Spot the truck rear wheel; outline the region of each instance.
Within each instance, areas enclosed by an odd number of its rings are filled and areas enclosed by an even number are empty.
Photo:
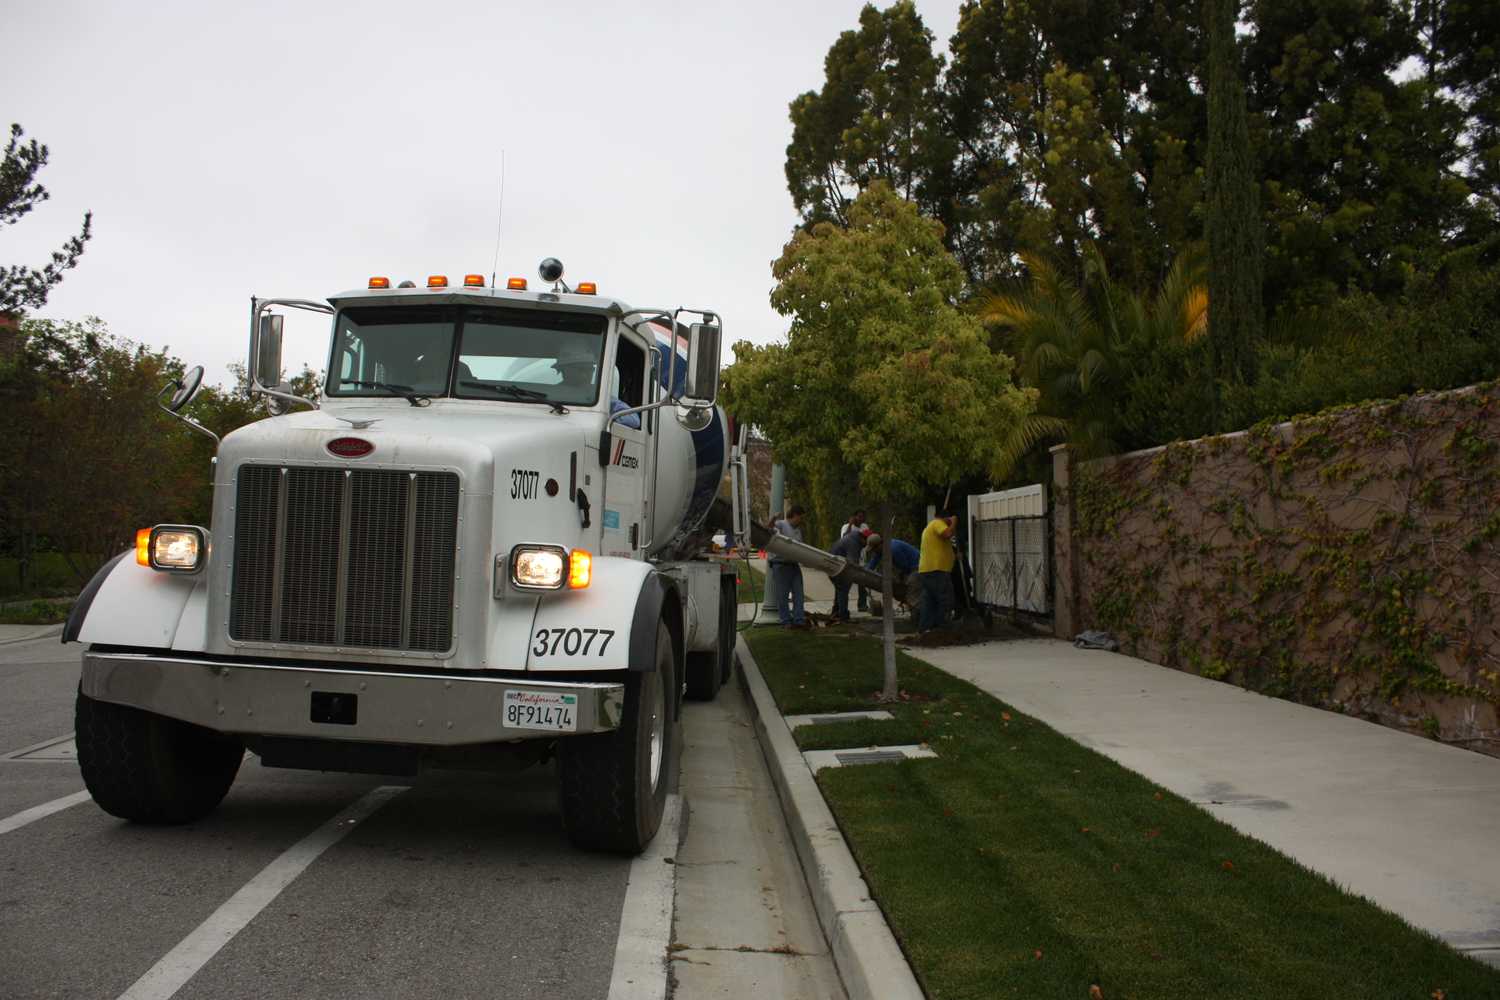
[[[620,727],[613,732],[558,740],[562,807],[565,826],[573,843],[580,848],[637,854],[655,837],[665,808],[670,764],[674,758],[677,730],[671,714],[677,674],[671,634],[664,622],[657,625],[655,672],[631,674],[627,677],[625,711]]]
[[[734,641],[736,633],[737,603],[733,576],[726,576],[721,589],[718,611],[718,632],[714,651],[688,652],[686,669],[687,695],[692,700],[711,701],[716,697],[721,684],[728,682],[732,676]]]
[[[726,684],[732,679],[735,662],[735,648],[738,631],[738,607],[735,581],[732,576],[725,579],[721,591],[720,665],[722,682]]]
[[[244,755],[244,745],[239,739],[141,710],[92,699],[79,691],[76,702],[75,721],[78,760],[87,789],[96,803],[109,814],[142,824],[169,825],[194,822],[217,808],[234,780]]]

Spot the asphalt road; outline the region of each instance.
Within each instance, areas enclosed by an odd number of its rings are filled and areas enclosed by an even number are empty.
[[[498,776],[442,772],[410,780],[265,769],[251,756],[219,811],[199,823],[179,828],[146,828],[123,823],[84,801],[0,835],[0,998],[118,998],[158,963],[187,962],[173,950],[285,853],[379,786],[403,786],[317,857],[181,986],[174,996],[186,998],[604,997],[609,990],[630,860],[573,850],[563,835],[551,767]],[[0,756],[71,734],[80,649],[52,638],[0,647]],[[0,759],[0,821],[83,789],[76,765],[68,760]]]

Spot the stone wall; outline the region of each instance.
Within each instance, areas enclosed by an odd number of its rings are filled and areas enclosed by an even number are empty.
[[[1064,450],[1056,453],[1058,635],[1099,627],[1116,633],[1127,653],[1277,696],[1361,716],[1484,752],[1500,755],[1500,383],[1349,408],[1287,423],[1074,465]]]

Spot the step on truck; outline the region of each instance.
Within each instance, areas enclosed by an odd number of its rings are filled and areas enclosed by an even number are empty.
[[[276,414],[219,438],[180,413],[202,382],[201,367],[163,389],[164,408],[217,441],[210,525],[157,524],[94,576],[66,623],[62,641],[86,644],[76,708],[77,752],[87,789],[112,815],[147,824],[190,823],[217,808],[249,749],[267,766],[405,775],[431,768],[503,770],[556,758],[564,828],[579,847],[638,853],[657,832],[676,759],[682,698],[712,699],[732,670],[736,604],[733,567],[709,554],[707,519],[730,459],[725,417],[716,404],[722,325],[714,311],[639,309],[564,280],[561,263],[547,259],[536,291],[521,277],[494,288],[473,274],[451,287],[443,275],[394,285],[383,276],[326,300],[251,299],[249,391],[269,397]],[[327,314],[333,323],[325,383],[315,398],[299,398],[281,377],[283,321],[291,309]]]

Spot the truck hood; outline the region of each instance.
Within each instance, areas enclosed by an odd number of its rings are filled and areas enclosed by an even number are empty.
[[[402,400],[326,405],[323,409],[282,415],[242,427],[224,438],[219,451],[219,472],[227,474],[244,462],[345,463],[350,467],[455,468],[465,475],[468,489],[488,493],[495,473],[515,461],[535,467],[543,456],[566,456],[596,441],[605,419],[601,413],[580,409],[561,415],[539,405],[438,400],[425,407],[412,407]],[[369,443],[373,448],[364,456],[345,459],[327,449],[330,441],[349,437]]]

